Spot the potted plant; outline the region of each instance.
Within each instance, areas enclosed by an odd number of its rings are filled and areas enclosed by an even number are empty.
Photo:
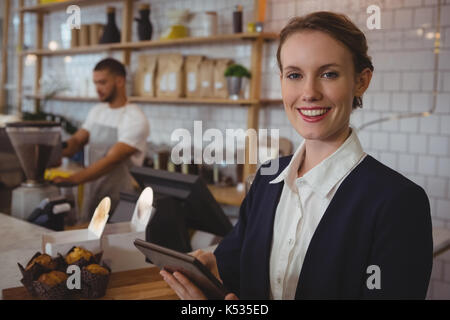
[[[232,64],[225,70],[224,75],[227,79],[227,83],[229,95],[229,99],[237,100],[240,98],[243,87],[243,78],[250,79],[251,75],[248,69],[243,66],[239,64]]]

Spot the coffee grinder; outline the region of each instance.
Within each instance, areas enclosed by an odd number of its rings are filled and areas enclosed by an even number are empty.
[[[59,196],[59,188],[44,180],[44,176],[45,170],[49,163],[52,153],[55,148],[59,146],[61,139],[61,125],[55,122],[41,121],[24,121],[9,123],[6,126],[6,131],[11,142],[18,157],[27,180],[24,182],[12,192],[11,210],[11,215],[20,219],[27,220],[35,208],[45,199]]]

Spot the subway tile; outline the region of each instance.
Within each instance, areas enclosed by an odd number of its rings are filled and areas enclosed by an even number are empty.
[[[390,50],[397,49],[401,49],[403,45],[403,32],[401,31],[388,31],[390,32],[386,32],[384,42],[385,40],[385,48],[389,48]],[[385,19],[384,17],[389,13],[383,13],[382,16],[382,29],[387,30],[388,30],[392,27],[389,26],[384,24]],[[388,14],[392,16],[392,12],[388,12],[390,13]]]
[[[407,53],[410,58],[409,62],[410,62],[409,68],[411,68],[411,70],[415,70],[423,72],[424,71],[428,71],[433,69],[434,67],[434,55],[433,51],[428,48],[425,49],[420,51]]]
[[[429,156],[425,155],[420,155],[418,159],[418,172],[419,174],[428,175],[432,175],[436,174],[436,165],[437,161],[436,157]]]
[[[363,115],[363,123],[364,125],[376,120],[380,119],[380,114],[376,112],[373,112],[364,110],[362,113]],[[366,129],[371,131],[375,130],[379,130],[380,126],[380,124],[378,123],[376,123],[371,125]]]
[[[383,77],[383,89],[387,91],[399,91],[400,89],[401,80],[400,73],[385,73]]]
[[[420,7],[422,3],[422,0],[404,0],[403,5],[403,7]]]
[[[432,218],[432,224],[433,228],[445,228],[445,222],[441,219],[433,217]]]
[[[441,134],[445,134],[450,135],[450,115],[443,115],[441,116],[440,117],[440,130]]]
[[[416,91],[420,90],[420,73],[406,72],[402,74],[402,89],[408,91]]]
[[[387,166],[395,170],[397,169],[397,158],[396,154],[392,153],[385,152],[381,152],[380,155],[380,161]]]
[[[371,31],[366,33],[366,39],[367,37],[368,46],[372,49],[370,50],[378,51],[382,50],[384,47],[384,36],[382,32],[379,32],[375,30],[371,30]],[[364,14],[363,18],[365,22],[366,17]]]
[[[394,22],[394,24],[395,28],[399,28],[403,29],[405,28],[409,28],[412,26],[413,14],[413,10],[411,9],[399,9],[395,11]]]
[[[421,87],[423,91],[431,91],[433,90],[434,82],[434,72],[424,72],[423,74],[422,72]]]
[[[417,8],[414,13],[414,27],[428,27],[434,24],[433,18],[434,14],[434,8]]]
[[[450,178],[450,157],[442,157],[438,159],[438,165],[437,172],[439,176]]]
[[[442,28],[443,34],[444,35],[442,45],[447,48],[450,47],[450,27],[444,27],[446,28]]]
[[[403,6],[403,1],[386,1],[384,4],[384,6],[386,10],[391,9],[395,9],[402,8]]]
[[[448,69],[450,66],[450,49],[442,49],[439,55],[439,65],[441,66],[445,66],[444,68]]]
[[[449,179],[438,177],[427,177],[427,179],[426,190],[429,195],[434,197],[445,198],[446,196],[446,191],[448,180]]]
[[[400,129],[402,132],[415,133],[418,131],[419,123],[419,119],[416,117],[412,117],[410,118],[404,118],[399,120],[400,124]]]
[[[387,120],[389,121],[382,122],[381,125],[382,130],[388,131],[391,132],[398,132],[399,130],[399,120]],[[388,114],[384,115],[382,116],[391,116]]]
[[[441,19],[440,19],[442,27],[443,26],[449,26],[450,24],[450,5],[446,5],[441,7]]]
[[[439,122],[439,117],[435,115],[429,115],[431,116],[424,117],[420,117],[419,123],[420,125],[420,132],[422,133],[437,134],[439,131],[439,126],[440,120]]]
[[[446,92],[450,92],[450,72],[444,72],[443,78],[442,81],[442,91]]]
[[[373,96],[374,94],[370,92],[367,92],[363,95],[362,100],[363,105],[362,109],[358,109],[361,110],[373,110]]]
[[[436,103],[436,113],[443,114],[450,114],[450,93],[438,93]]]
[[[450,219],[450,201],[448,200],[437,199],[437,217],[447,220]]]
[[[398,166],[402,171],[403,172],[408,173],[412,173],[416,172],[416,156],[408,154],[403,153],[398,155]]]
[[[409,109],[409,99],[410,95],[406,93],[393,93],[392,98],[392,110],[393,112],[397,112],[408,111]]]
[[[373,110],[378,111],[389,111],[390,109],[390,97],[389,93],[374,93],[373,96]]]
[[[430,136],[429,141],[429,154],[433,155],[437,155],[444,156],[449,155],[449,139],[448,137],[438,136]]]
[[[371,147],[371,143],[370,138],[371,134],[369,132],[365,131],[362,131],[358,133],[358,137],[360,141],[363,148],[364,149],[370,149]]]
[[[375,72],[372,77],[369,88],[370,88],[370,91],[381,91],[382,89],[382,74],[377,73]],[[381,59],[380,59],[380,60],[384,61]]]
[[[407,150],[408,142],[408,138],[406,134],[396,133],[391,133],[390,135],[389,144],[389,148],[391,151],[402,152],[406,152]]]
[[[358,127],[363,124],[363,118],[362,111],[358,110],[354,110],[351,115],[350,121],[351,125],[357,128]]]
[[[394,22],[393,17],[394,19],[394,13],[393,11],[383,10],[382,8],[381,13],[381,28],[384,30],[388,30],[392,29]]]

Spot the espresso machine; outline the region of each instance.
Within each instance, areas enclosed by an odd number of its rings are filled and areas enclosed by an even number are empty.
[[[26,177],[26,181],[12,191],[11,210],[11,215],[19,219],[28,220],[35,209],[41,204],[44,199],[51,199],[60,197],[59,188],[44,180],[44,174],[53,153],[56,148],[60,148],[61,140],[61,129],[60,124],[54,122],[42,121],[25,121],[21,122],[6,123],[6,132],[16,153]]]

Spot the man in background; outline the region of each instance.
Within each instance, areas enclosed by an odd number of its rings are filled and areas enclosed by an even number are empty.
[[[63,157],[71,157],[87,144],[88,148],[85,159],[87,163],[84,169],[67,178],[55,178],[54,183],[85,184],[81,219],[86,221],[91,218],[99,202],[107,195],[111,198],[111,213],[119,202],[119,193],[133,190],[132,178],[129,172],[130,166],[142,166],[146,151],[146,142],[149,135],[149,124],[146,116],[137,105],[128,103],[126,91],[126,71],[123,64],[113,58],[107,58],[98,62],[93,71],[93,79],[100,102],[92,108],[82,126],[68,141],[62,152]]]

